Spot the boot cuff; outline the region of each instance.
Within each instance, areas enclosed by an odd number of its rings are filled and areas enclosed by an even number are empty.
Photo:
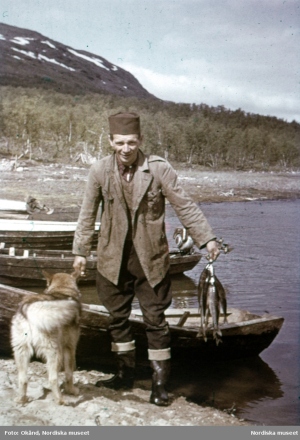
[[[167,349],[162,349],[158,350],[148,349],[148,359],[153,361],[155,360],[157,361],[170,359],[171,357],[171,349],[169,348],[165,348]]]
[[[114,352],[126,352],[131,351],[135,349],[135,340],[132,341],[123,343],[124,342],[112,342],[111,347],[111,351]]]

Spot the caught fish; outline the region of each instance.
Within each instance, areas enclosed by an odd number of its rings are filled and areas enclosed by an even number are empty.
[[[214,272],[213,263],[209,262],[203,271],[200,276],[198,287],[198,297],[200,312],[200,328],[197,337],[203,337],[205,341],[207,341],[206,332],[208,325],[209,316],[212,316],[212,321],[213,337],[218,345],[221,340],[222,333],[219,326],[219,320],[221,309],[224,315],[224,323],[227,323],[227,306],[226,293],[224,288]]]

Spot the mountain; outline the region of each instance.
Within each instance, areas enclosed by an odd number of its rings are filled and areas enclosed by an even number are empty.
[[[65,93],[80,94],[88,92],[111,94],[127,97],[158,99],[144,88],[132,74],[101,57],[85,51],[77,50],[48,38],[37,32],[0,23],[0,84],[4,85],[53,89]]]

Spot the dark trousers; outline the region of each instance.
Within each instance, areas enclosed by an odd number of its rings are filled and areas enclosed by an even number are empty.
[[[164,311],[170,306],[172,298],[171,282],[169,274],[157,285],[153,289],[149,284],[140,263],[132,242],[128,241],[125,245],[119,283],[115,285],[97,272],[97,291],[101,302],[110,312],[111,318],[109,329],[111,336],[113,342],[128,342],[134,340],[129,319],[132,302],[135,294],[139,302],[143,315],[143,319],[146,325],[146,332],[148,340],[148,348],[155,350],[170,348],[170,334],[168,325],[165,319]]]

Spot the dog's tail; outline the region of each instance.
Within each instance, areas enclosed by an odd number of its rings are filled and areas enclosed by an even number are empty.
[[[52,301],[39,301],[28,305],[26,312],[27,320],[39,330],[43,332],[51,332],[63,326],[70,325],[78,325],[80,317],[81,308],[79,302],[75,300],[56,300]]]

